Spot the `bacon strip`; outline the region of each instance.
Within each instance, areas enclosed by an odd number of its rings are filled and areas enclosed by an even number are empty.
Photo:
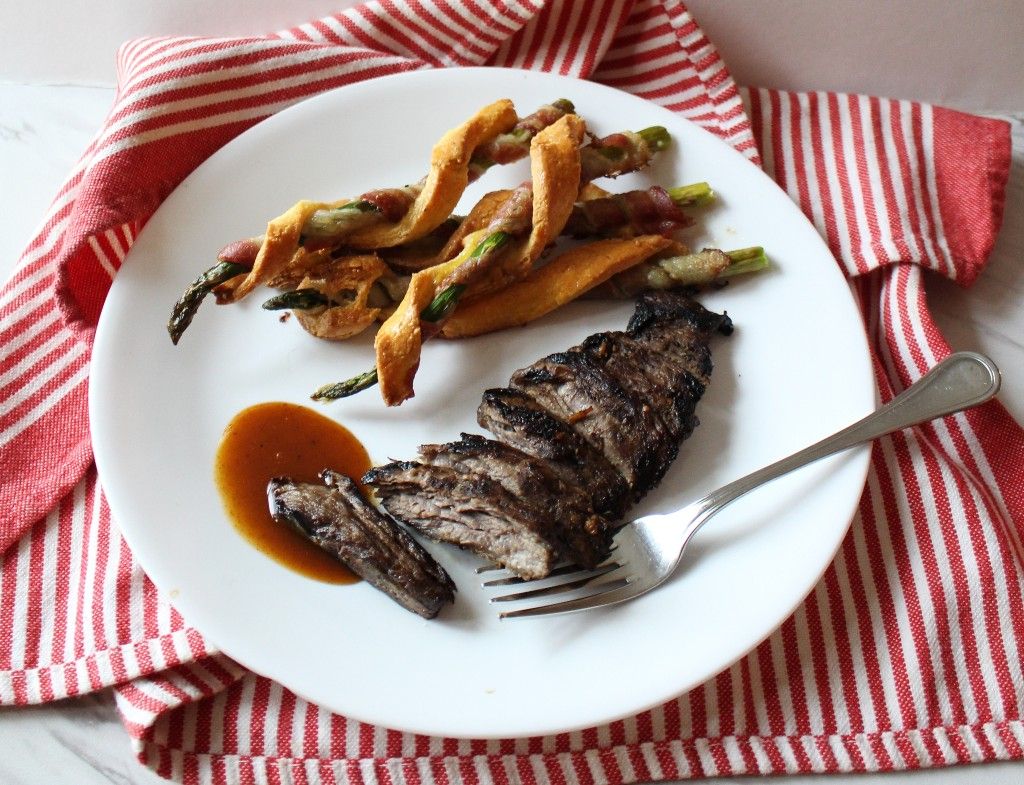
[[[602,198],[578,202],[564,231],[575,237],[611,236],[620,233],[624,228],[635,234],[661,234],[666,236],[693,223],[692,219],[675,203],[664,188],[655,186],[645,191],[632,191],[621,194],[615,194]]]
[[[501,286],[526,274],[546,246],[557,238],[571,213],[579,189],[580,175],[580,147],[585,131],[583,121],[575,115],[567,115],[535,136],[530,151],[533,193],[530,235],[518,240],[501,255],[499,264],[493,269],[479,272],[479,279],[471,284],[474,290],[489,291],[491,286]],[[457,274],[474,245],[492,232],[489,227],[466,237],[464,254],[414,274],[405,296],[393,314],[381,326],[375,340],[376,364],[381,394],[387,406],[397,405],[414,395],[413,380],[419,364],[423,335],[420,314],[444,287],[452,283],[467,282]]]
[[[646,235],[629,239],[610,239],[600,240],[570,249],[511,285],[462,305],[446,322],[440,334],[448,338],[468,337],[526,324],[573,300],[617,274],[645,260],[672,245],[673,241],[658,235]]]
[[[298,245],[302,227],[314,212],[321,209],[333,209],[348,202],[344,199],[334,202],[326,203],[303,200],[295,204],[287,211],[269,222],[260,248],[250,272],[243,277],[239,276],[218,286],[214,291],[218,304],[237,302],[261,284],[274,278],[283,272],[298,254],[304,259],[308,254]]]

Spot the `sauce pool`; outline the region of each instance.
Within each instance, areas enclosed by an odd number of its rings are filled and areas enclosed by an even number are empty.
[[[239,412],[227,426],[215,458],[215,480],[232,524],[254,547],[290,569],[317,580],[339,584],[356,582],[358,578],[346,567],[283,523],[276,522],[270,515],[266,489],[270,478],[285,476],[301,482],[320,482],[318,474],[328,468],[357,479],[371,467],[366,449],[351,432],[336,422],[305,407],[285,402],[271,402],[252,406]]]

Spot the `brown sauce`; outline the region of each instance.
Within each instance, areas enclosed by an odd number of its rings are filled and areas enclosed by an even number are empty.
[[[215,480],[232,523],[252,545],[281,564],[306,576],[329,583],[351,583],[359,580],[351,571],[287,526],[273,520],[269,512],[266,487],[272,477],[286,476],[298,481],[318,482],[319,471],[329,468],[357,479],[371,466],[368,454],[356,437],[341,425],[303,406],[281,402],[253,405],[239,412],[226,428],[215,458]]]

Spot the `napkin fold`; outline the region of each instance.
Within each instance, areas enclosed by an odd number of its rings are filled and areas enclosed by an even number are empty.
[[[599,728],[541,738],[480,741],[423,737],[365,725],[325,711],[219,654],[147,580],[114,525],[92,462],[86,395],[92,334],[109,285],[141,227],[167,194],[213,151],[268,115],[323,90],[404,70],[476,64],[531,68],[598,80],[661,104],[717,134],[767,170],[814,222],[837,258],[861,306],[883,401],[905,388],[951,351],[929,316],[923,284],[926,269],[968,285],[981,273],[1001,222],[1010,151],[1007,124],[923,104],[864,96],[737,89],[720,57],[682,3],[626,0],[477,3],[470,0],[421,0],[408,4],[372,2],[265,38],[151,38],[128,43],[118,54],[118,96],[107,120],[68,179],[0,298],[0,510],[0,703],[33,704],[112,686],[138,758],[164,776],[187,782],[432,783],[618,783],[729,774],[889,770],[1024,757],[1024,600],[1022,560],[1024,433],[997,402],[875,443],[864,497],[836,559],[799,609],[751,654],[699,688],[652,710]]]

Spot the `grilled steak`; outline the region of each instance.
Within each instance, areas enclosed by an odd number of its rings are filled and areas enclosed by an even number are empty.
[[[622,476],[637,499],[652,486],[675,457],[679,447],[650,405],[634,396],[631,390],[606,371],[593,355],[579,349],[553,354],[512,375],[510,386],[527,394],[557,418],[570,425],[584,440],[601,453]]]
[[[638,399],[648,402],[673,441],[680,442],[690,435],[695,425],[694,411],[697,400],[703,392],[704,385],[697,380],[685,363],[675,363],[672,356],[661,357],[661,362],[651,363],[651,350],[646,344],[623,332],[593,334],[582,343],[581,349],[591,354],[607,373],[624,386],[629,386]]]
[[[545,576],[560,559],[594,567],[606,555],[609,544],[609,519],[620,518],[629,502],[641,497],[659,482],[696,423],[695,408],[708,383],[711,367],[708,343],[712,332],[731,332],[731,321],[680,295],[661,292],[642,295],[626,332],[598,333],[568,351],[553,354],[513,374],[509,387],[486,390],[478,414],[478,422],[495,436],[495,440],[464,434],[459,442],[421,446],[419,461],[396,461],[370,470],[362,480],[375,489],[388,513],[428,536],[472,549],[527,580]]]
[[[650,292],[641,296],[627,332],[597,333],[569,351],[553,354],[513,374],[511,386],[564,428],[570,429],[593,450],[599,452],[621,476],[632,499],[638,500],[659,482],[678,453],[679,443],[691,434],[696,424],[695,408],[709,381],[711,362],[708,341],[713,332],[731,333],[732,323],[727,316],[711,313],[692,300],[670,292]],[[486,428],[498,419],[496,435],[503,440],[510,431],[515,444],[533,454],[539,439],[524,441],[521,428],[512,428],[490,411],[491,407],[478,418]]]
[[[589,495],[574,481],[567,481],[548,461],[531,456],[513,447],[478,435],[463,434],[460,441],[442,445],[423,445],[420,449],[421,460],[435,466],[446,466],[460,472],[488,476],[497,481],[526,508],[532,510],[549,540],[555,547],[558,558],[589,567],[597,566],[607,552],[610,529],[608,522],[594,511]]]
[[[568,483],[577,483],[590,495],[595,511],[614,520],[621,517],[628,503],[629,489],[624,479],[600,452],[583,439],[573,428],[555,417],[526,394],[510,388],[494,388],[486,391],[477,413],[478,424],[493,433],[497,439],[538,458],[546,459],[551,467]]]
[[[460,472],[448,466],[426,464],[413,461],[396,461],[372,469],[364,475],[363,481],[375,489],[385,509],[393,516],[433,539],[462,546],[506,567],[523,578],[532,579],[547,575],[558,559],[556,538],[548,530],[548,522],[514,496],[499,482],[486,475]]]
[[[426,618],[434,618],[444,604],[454,602],[454,584],[446,572],[409,534],[366,502],[354,481],[343,475],[326,470],[320,475],[325,484],[297,483],[285,478],[275,478],[268,484],[268,500],[272,516],[278,521],[287,523],[318,546],[332,554],[359,576],[386,593],[404,607]]]

